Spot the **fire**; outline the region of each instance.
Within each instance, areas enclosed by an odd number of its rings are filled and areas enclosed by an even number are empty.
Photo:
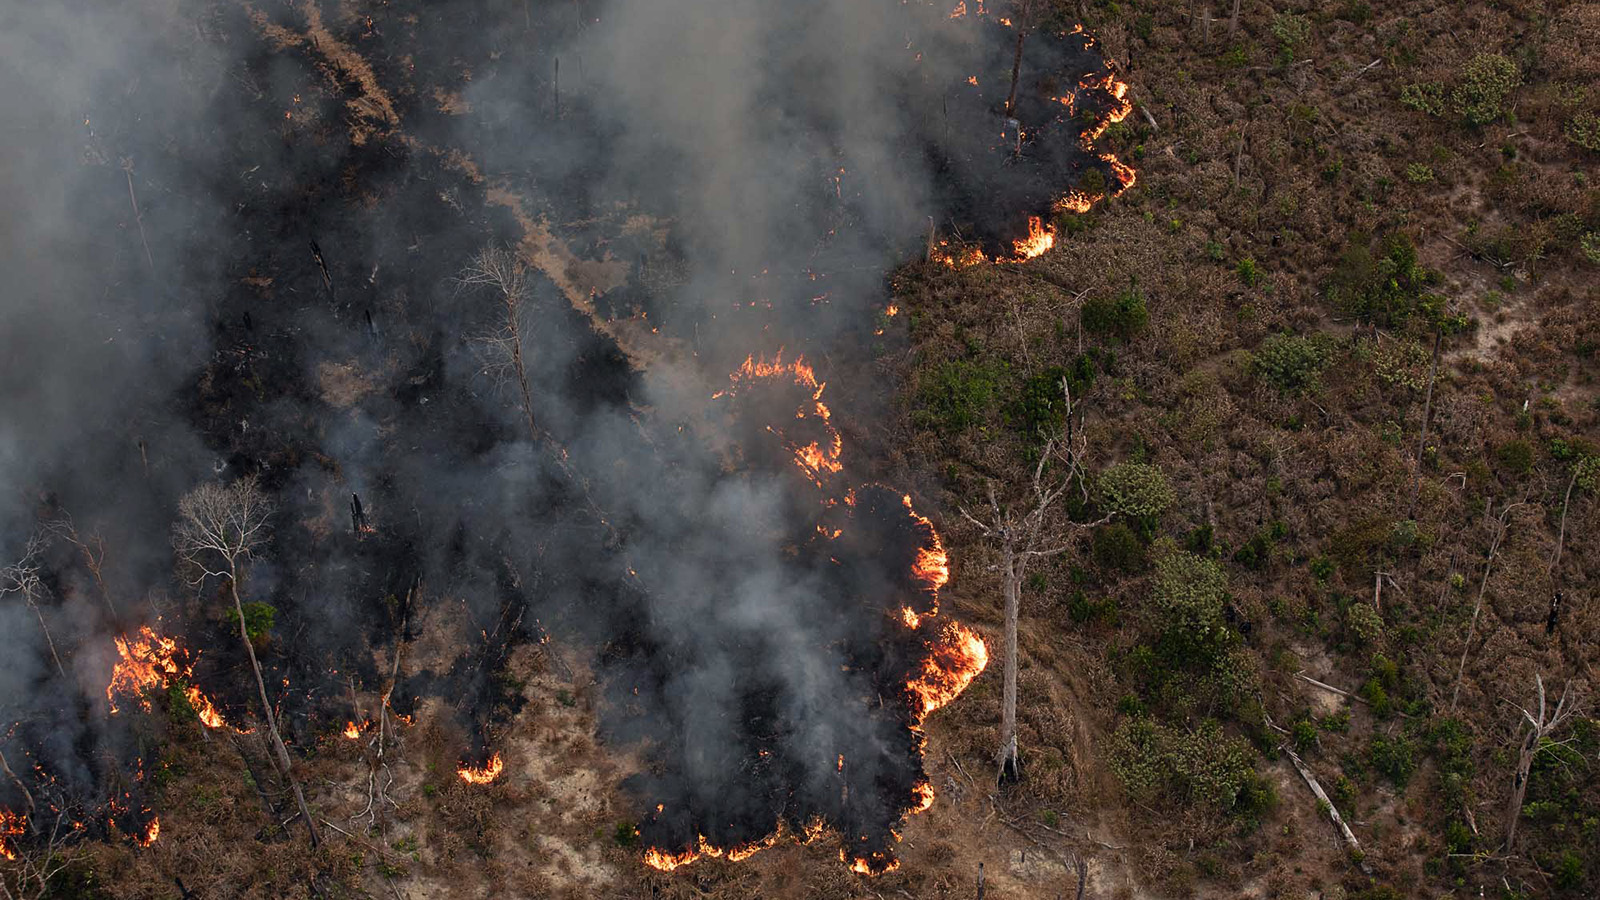
[[[119,713],[120,709],[116,701],[119,695],[136,697],[141,709],[147,712],[152,709],[148,696],[149,691],[168,688],[174,681],[186,681],[192,672],[193,662],[179,662],[189,656],[174,639],[160,636],[148,626],[142,626],[136,637],[113,637],[119,658],[106,689],[111,714]],[[185,685],[184,694],[203,725],[213,729],[225,727],[227,723],[210,699],[194,685]]]
[[[885,316],[890,318],[895,317],[898,313],[898,308],[896,304],[890,302],[887,306],[884,312]]]
[[[363,726],[358,726],[353,720],[348,722],[343,732],[343,736],[350,740],[354,740],[359,739]]]
[[[910,628],[914,630],[920,627],[922,618],[916,611],[909,607],[902,607],[900,615],[901,620]]]
[[[927,780],[919,783],[912,789],[917,801],[911,810],[912,814],[918,814],[927,810],[933,805],[935,794],[933,786]]]
[[[1053,247],[1055,242],[1055,234],[1054,227],[1043,225],[1040,217],[1030,216],[1028,221],[1029,227],[1029,234],[1026,239],[1013,242],[1017,254],[1020,259],[1032,259],[1044,253]]]
[[[16,837],[26,833],[25,817],[0,808],[0,858],[8,860],[15,860],[18,851],[11,842]]]
[[[931,653],[925,663],[923,672],[906,686],[920,703],[923,717],[942,707],[958,696],[988,664],[988,651],[982,640],[970,630],[958,623],[950,622],[945,625],[938,642],[930,645]]]
[[[856,874],[873,876],[883,874],[897,870],[900,865],[899,860],[882,851],[874,851],[865,857],[850,858],[842,847],[839,853],[841,862],[848,862],[850,870]]]
[[[825,475],[834,475],[842,472],[842,437],[831,423],[831,411],[821,399],[827,383],[818,381],[814,369],[801,357],[785,364],[781,349],[771,362],[750,355],[730,377],[733,386],[713,394],[713,399],[732,395],[740,383],[761,379],[787,378],[810,393],[810,402],[802,405],[796,410],[795,419],[815,418],[820,419],[827,441],[812,440],[804,445],[789,443],[796,464],[818,487],[822,486]]]
[[[961,0],[951,13],[950,12],[949,19],[955,19],[966,16],[968,11],[965,0]]]
[[[458,767],[458,775],[464,781],[470,784],[489,784],[496,780],[504,769],[504,763],[500,753],[496,751],[483,767],[471,767],[463,764]]]
[[[970,85],[975,86],[980,85],[976,76],[970,76],[967,80]]]
[[[151,846],[157,839],[160,833],[160,822],[158,817],[153,817],[147,827],[143,836],[135,839],[140,846],[147,847]]]
[[[644,861],[647,865],[660,871],[669,872],[704,857],[725,858],[732,862],[740,862],[775,845],[784,834],[784,829],[780,827],[764,838],[724,849],[713,844],[703,835],[697,835],[696,846],[677,853],[668,853],[656,848],[645,850]]]

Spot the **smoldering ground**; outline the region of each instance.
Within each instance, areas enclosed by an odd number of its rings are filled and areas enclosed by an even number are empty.
[[[0,523],[9,560],[47,523],[70,516],[77,536],[104,539],[104,593],[79,545],[48,531],[40,615],[6,595],[4,745],[91,806],[128,781],[127,721],[103,706],[111,636],[150,620],[203,653],[194,675],[234,719],[250,716],[243,656],[215,589],[176,573],[167,535],[179,494],[204,480],[255,475],[274,501],[271,535],[244,587],[278,614],[262,655],[294,743],[347,718],[351,683],[375,693],[387,678],[373,660],[430,627],[457,632],[458,658],[404,673],[397,706],[424,695],[449,697],[466,757],[482,758],[519,699],[497,672],[513,646],[552,629],[600,652],[612,740],[645,744],[651,769],[636,786],[653,843],[682,847],[700,833],[731,844],[819,815],[876,845],[907,805],[922,763],[903,686],[921,641],[885,625],[916,585],[905,580],[916,549],[890,493],[858,515],[854,542],[894,552],[833,551],[816,542],[819,497],[763,426],[794,415],[788,398],[747,393],[732,414],[707,399],[746,355],[857,353],[888,271],[925,239],[929,221],[1003,249],[1027,214],[1044,214],[1077,172],[1101,167],[1051,101],[1103,66],[1057,22],[1038,23],[1015,113],[1030,137],[1018,146],[1002,112],[1014,33],[992,20],[951,22],[946,9],[886,2],[795,5],[747,0],[526,4],[393,2],[354,12],[315,2],[266,7],[151,0],[127,6],[4,4],[5,121],[22,123],[1,176],[7,198],[0,415],[5,486]],[[479,250],[517,247],[528,275],[518,314],[531,411],[486,337],[504,333],[504,304],[458,277]],[[577,258],[617,266],[625,275],[585,298],[528,258],[528,229],[512,208],[549,227]],[[653,322],[663,352],[638,353],[581,308],[585,299],[603,316]],[[351,493],[360,495],[374,531],[357,535],[346,512]],[[54,636],[63,666],[52,663],[43,628]]]

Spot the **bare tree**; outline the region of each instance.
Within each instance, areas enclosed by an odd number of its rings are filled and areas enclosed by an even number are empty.
[[[1017,32],[1009,93],[1005,102],[1004,113],[1008,118],[1013,116],[1018,85],[1025,39],[1037,19],[1041,4],[1040,0],[1013,0],[1011,5],[1013,26]]]
[[[1465,663],[1470,653],[1477,623],[1480,617],[1487,586],[1497,552],[1509,530],[1509,518],[1512,512],[1525,504],[1519,502],[1508,504],[1495,521],[1491,544],[1487,552],[1483,571],[1471,621],[1454,681],[1450,709],[1453,713],[1457,704]]]
[[[1018,624],[1021,583],[1030,560],[1058,555],[1073,546],[1070,539],[1057,544],[1047,542],[1047,525],[1060,522],[1074,534],[1104,524],[1111,516],[1089,523],[1076,523],[1054,514],[1069,489],[1077,488],[1087,500],[1083,461],[1088,449],[1081,422],[1073,423],[1073,403],[1068,382],[1064,377],[1061,383],[1065,402],[1063,428],[1047,440],[1034,471],[1023,513],[998,501],[993,483],[988,485],[989,518],[982,522],[963,508],[959,512],[1000,549],[1005,615],[1005,652],[1002,719],[997,757],[998,781],[1016,780],[1020,775],[1016,731],[1017,710]]]
[[[1563,686],[1562,694],[1553,711],[1547,709],[1546,691],[1541,676],[1536,675],[1537,697],[1537,713],[1523,707],[1517,707],[1531,728],[1521,742],[1517,766],[1513,774],[1512,790],[1507,809],[1504,846],[1507,851],[1511,849],[1515,838],[1533,761],[1545,739],[1559,728],[1579,710],[1576,701],[1569,707],[1570,682]]]
[[[34,534],[28,538],[22,557],[15,563],[0,570],[0,595],[17,593],[36,616],[58,673],[64,677],[65,673],[48,625],[44,617],[39,602],[46,592],[39,574],[37,558],[45,544],[39,534]]]
[[[0,858],[0,900],[39,900],[52,895],[52,882],[58,874],[72,865],[73,859],[63,852],[72,833],[65,811],[59,811],[47,830],[39,828],[37,823],[30,819],[29,824],[35,836],[30,842],[20,845],[0,837],[0,843],[6,851]]]
[[[531,440],[538,444],[541,438],[535,419],[523,356],[522,317],[527,291],[527,265],[513,252],[505,248],[489,247],[479,252],[458,276],[458,280],[463,286],[486,287],[492,290],[504,307],[504,322],[496,331],[480,340],[485,373],[510,376],[519,390],[521,402]]]
[[[63,512],[61,517],[48,523],[46,527],[50,532],[76,547],[83,558],[84,563],[95,583],[102,600],[114,620],[117,616],[118,612],[104,580],[103,571],[106,553],[104,537],[98,532],[86,537],[79,534],[71,517]]]
[[[252,667],[267,728],[275,766],[292,791],[315,846],[321,840],[282,737],[248,630],[239,588],[242,572],[269,535],[268,519],[271,511],[269,501],[252,477],[226,484],[206,482],[179,499],[179,521],[174,527],[173,544],[181,559],[198,569],[197,585],[207,577],[224,577],[230,591],[242,641]]]

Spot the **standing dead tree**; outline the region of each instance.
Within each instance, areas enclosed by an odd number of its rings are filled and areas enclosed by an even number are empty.
[[[36,534],[29,537],[22,556],[17,562],[0,570],[0,595],[18,594],[36,616],[58,674],[65,677],[65,671],[40,605],[45,592],[44,584],[40,577],[37,559],[43,547],[43,540]]]
[[[1524,505],[1521,501],[1508,504],[1495,521],[1491,543],[1486,555],[1483,572],[1476,598],[1473,613],[1455,677],[1450,708],[1453,714],[1457,704],[1466,661],[1470,653],[1478,621],[1480,617],[1487,586],[1496,555],[1508,532],[1510,515],[1515,510]]]
[[[71,517],[62,512],[61,517],[45,525],[49,532],[73,545],[78,550],[102,600],[114,621],[119,614],[105,581],[103,572],[106,554],[104,537],[97,532],[86,537],[79,533]]]
[[[1546,691],[1541,676],[1536,675],[1537,699],[1537,714],[1524,707],[1517,707],[1531,728],[1521,742],[1517,765],[1513,775],[1512,789],[1507,808],[1504,847],[1508,852],[1512,848],[1527,790],[1529,777],[1534,759],[1541,748],[1541,743],[1559,728],[1579,710],[1576,701],[1569,707],[1570,682],[1563,687],[1562,694],[1553,711],[1547,709]]]
[[[239,587],[242,572],[269,535],[270,502],[252,477],[226,485],[216,482],[204,483],[179,499],[179,520],[174,527],[173,542],[179,557],[199,572],[195,585],[210,577],[225,578],[232,598],[240,636],[253,671],[268,732],[272,760],[280,776],[291,789],[314,846],[320,843],[320,836],[282,737],[251,637],[248,630]]]
[[[1025,40],[1037,17],[1040,4],[1039,0],[1015,0],[1012,4],[1012,19],[1016,34],[1015,50],[1011,74],[1010,87],[1004,107],[1004,115],[1008,118],[1013,117]],[[1021,137],[1019,128],[1018,142]]]
[[[480,340],[481,352],[485,373],[498,377],[510,377],[519,391],[522,409],[532,442],[539,443],[541,436],[536,424],[523,354],[522,320],[527,291],[527,265],[513,252],[504,248],[489,247],[479,252],[457,277],[462,286],[485,287],[491,289],[504,307],[504,321],[496,331]]]
[[[983,522],[963,508],[959,512],[1000,550],[1005,622],[1005,651],[1002,718],[997,756],[998,780],[1002,783],[1020,778],[1016,727],[1017,721],[1018,619],[1021,587],[1028,563],[1036,559],[1059,555],[1073,546],[1070,538],[1059,543],[1047,542],[1047,526],[1060,521],[1074,534],[1108,522],[1110,515],[1090,523],[1076,523],[1055,514],[1068,491],[1076,488],[1088,500],[1083,464],[1088,449],[1081,421],[1075,422],[1069,383],[1064,377],[1061,384],[1065,403],[1062,428],[1046,442],[1033,473],[1024,511],[999,503],[993,482],[988,485],[989,515]]]

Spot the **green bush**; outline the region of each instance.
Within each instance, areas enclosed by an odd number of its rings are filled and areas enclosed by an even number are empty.
[[[1194,731],[1188,731],[1163,725],[1141,717],[1124,720],[1113,734],[1109,765],[1129,795],[1145,803],[1165,799],[1222,812],[1248,812],[1255,815],[1274,802],[1270,790],[1256,780],[1249,743],[1240,738],[1227,737],[1215,720],[1204,720]]]
[[[1579,240],[1580,251],[1588,261],[1595,265],[1600,265],[1600,232],[1586,232]]]
[[[1393,736],[1375,735],[1369,744],[1367,752],[1367,762],[1371,768],[1384,775],[1398,788],[1403,788],[1417,769],[1416,748],[1413,742],[1403,734]]]
[[[1252,356],[1252,368],[1259,377],[1282,394],[1296,396],[1314,393],[1321,388],[1321,374],[1329,363],[1329,354],[1325,339],[1278,332],[1263,341]]]
[[[1284,62],[1293,62],[1300,48],[1311,38],[1311,22],[1303,16],[1287,13],[1280,13],[1275,16],[1270,29],[1279,44],[1280,54]]]
[[[1107,467],[1099,476],[1097,487],[1103,504],[1107,510],[1116,514],[1138,519],[1159,517],[1175,499],[1175,495],[1159,466],[1144,463],[1122,462]]]
[[[933,428],[945,433],[959,433],[983,420],[1001,384],[1004,367],[999,364],[985,364],[968,360],[956,360],[941,364],[925,377],[917,390],[914,420],[920,427]]]
[[[1133,572],[1142,568],[1145,561],[1145,549],[1133,531],[1125,522],[1115,521],[1096,529],[1092,537],[1092,556],[1097,565],[1103,570],[1109,572]]]
[[[1127,341],[1144,329],[1148,322],[1148,312],[1145,299],[1140,292],[1129,289],[1110,299],[1092,298],[1085,302],[1081,311],[1081,318],[1084,329],[1093,334],[1113,337]]]
[[[1062,424],[1066,406],[1062,385],[1064,379],[1075,397],[1080,397],[1094,384],[1095,372],[1093,360],[1086,354],[1078,356],[1070,367],[1051,366],[1031,376],[1023,382],[1008,410],[1012,424],[1027,437],[1043,440],[1045,436],[1053,434]]]
[[[1352,241],[1343,254],[1327,288],[1329,298],[1340,312],[1380,326],[1401,329],[1416,320],[1429,327],[1457,331],[1465,327],[1466,319],[1449,314],[1446,298],[1431,289],[1442,281],[1440,274],[1420,264],[1414,242],[1407,235],[1396,233],[1382,242],[1381,255],[1375,256],[1365,237]]]
[[[1431,166],[1421,163],[1413,163],[1408,165],[1405,173],[1408,181],[1413,184],[1422,184],[1431,183],[1436,180],[1435,172]]]
[[[1248,287],[1254,287],[1261,281],[1261,274],[1257,262],[1251,257],[1246,257],[1238,262],[1236,270],[1242,283]]]
[[[1505,100],[1509,93],[1521,84],[1521,73],[1515,62],[1501,54],[1485,53],[1474,56],[1461,71],[1461,80],[1451,91],[1451,108],[1469,125],[1477,126],[1491,123],[1503,114]]]
[[[1594,152],[1600,152],[1600,116],[1590,112],[1583,112],[1574,117],[1568,124],[1565,131],[1568,140],[1582,148]]]
[[[1439,82],[1411,83],[1402,88],[1400,96],[1400,104],[1432,116],[1442,116],[1446,110],[1445,88]]]
[[[1157,544],[1156,572],[1151,594],[1153,602],[1166,621],[1169,632],[1175,630],[1196,639],[1202,639],[1224,631],[1223,612],[1227,586],[1225,573],[1215,561],[1179,549],[1165,538]]]
[[[1347,621],[1351,630],[1362,644],[1369,645],[1380,643],[1385,635],[1385,624],[1380,614],[1372,607],[1364,603],[1353,603],[1347,611]]]
[[[1499,446],[1496,451],[1496,458],[1500,466],[1506,471],[1513,474],[1526,474],[1531,470],[1533,463],[1533,449],[1529,442],[1521,439],[1514,439]]]

